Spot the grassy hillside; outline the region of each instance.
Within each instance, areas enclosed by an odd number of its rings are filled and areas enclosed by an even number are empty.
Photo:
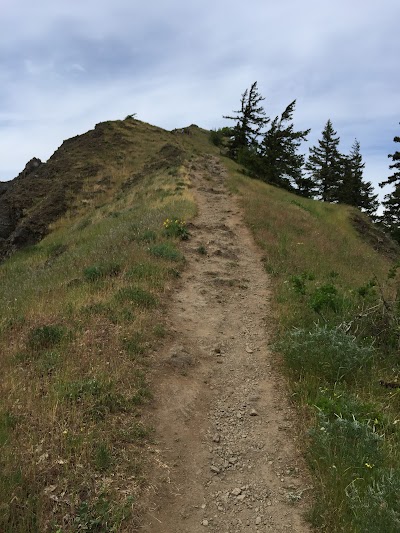
[[[124,190],[140,178],[141,171],[147,173],[158,168],[178,166],[183,155],[177,136],[160,129],[131,119],[97,124],[95,128],[86,133],[64,141],[60,147],[45,164],[29,162],[23,172],[15,179],[4,184],[5,190],[0,190],[0,230],[0,259],[10,252],[23,246],[37,242],[47,233],[49,224],[57,220],[65,213],[76,213],[81,207],[100,206],[110,200],[124,183]]]
[[[152,431],[141,422],[141,406],[149,401],[152,394],[146,379],[149,352],[166,333],[163,317],[168,295],[184,265],[184,259],[179,249],[179,231],[166,231],[163,224],[166,219],[186,219],[194,215],[196,209],[188,187],[189,183],[182,164],[189,155],[182,147],[178,135],[132,120],[98,126],[103,131],[101,147],[88,141],[88,135],[65,142],[62,154],[64,168],[70,168],[71,183],[76,179],[76,167],[89,163],[98,169],[76,189],[71,189],[66,214],[53,222],[48,235],[37,244],[24,248],[0,265],[0,371],[1,375],[0,432],[0,528],[2,532],[75,531],[133,531],[137,499],[143,484],[143,446]]]
[[[174,288],[185,263],[178,243],[184,234],[180,222],[191,218],[196,211],[185,166],[189,159],[209,153],[218,154],[205,131],[194,126],[170,132],[130,119],[100,124],[91,132],[67,141],[38,172],[35,194],[19,180],[1,196],[25,205],[15,235],[1,245],[9,252],[14,246],[13,238],[23,234],[38,243],[25,247],[0,264],[0,371],[2,376],[0,402],[0,532],[24,532],[133,531],[145,480],[148,445],[153,431],[143,423],[142,411],[154,393],[148,383],[151,353],[168,333],[164,321],[170,291]],[[400,525],[400,512],[397,494],[400,488],[399,417],[400,389],[393,387],[400,373],[398,349],[397,249],[372,229],[368,222],[352,209],[303,199],[244,176],[232,161],[222,158],[230,173],[228,186],[240,197],[246,221],[264,252],[265,269],[272,277],[274,339],[277,351],[282,354],[294,399],[298,402],[304,436],[304,447],[315,481],[315,506],[310,518],[315,527],[327,532],[398,532]],[[165,219],[179,220],[166,228]],[[51,209],[60,198],[60,209]]]
[[[274,299],[274,319],[278,329],[275,340],[276,349],[283,354],[294,397],[300,405],[305,449],[315,484],[315,505],[310,518],[315,527],[327,532],[395,532],[400,530],[400,509],[398,497],[400,486],[400,438],[399,423],[400,389],[393,388],[400,374],[398,304],[398,279],[396,265],[396,248],[373,230],[353,208],[307,200],[243,176],[232,163],[226,162],[231,171],[230,187],[240,194],[247,222],[265,253],[265,267],[271,276]],[[364,234],[354,228],[354,217]]]

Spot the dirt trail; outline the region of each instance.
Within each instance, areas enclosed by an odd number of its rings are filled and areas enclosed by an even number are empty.
[[[190,169],[190,177],[200,212],[191,230],[192,238],[184,245],[188,263],[180,290],[173,297],[169,320],[175,331],[174,344],[158,354],[159,368],[155,377],[156,402],[155,417],[156,436],[154,484],[150,487],[148,511],[140,531],[155,533],[193,533],[209,531],[217,533],[267,532],[308,532],[309,528],[302,518],[305,497],[309,488],[302,474],[302,463],[297,449],[293,424],[294,416],[269,350],[265,320],[269,312],[268,278],[262,266],[260,253],[242,219],[239,207],[223,185],[227,173],[215,157],[195,160]],[[206,247],[207,255],[199,253],[199,246]]]

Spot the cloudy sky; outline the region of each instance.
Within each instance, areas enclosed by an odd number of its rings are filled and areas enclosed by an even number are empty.
[[[313,128],[308,140],[312,146],[317,140],[329,117],[341,138],[341,150],[346,153],[357,136],[366,164],[365,177],[375,184],[389,175],[387,154],[397,149],[392,137],[400,134],[400,34],[398,26],[400,15],[400,0],[302,0],[204,0],[200,1],[168,0],[36,0],[0,0],[0,180],[8,180],[16,176],[33,155],[45,161],[65,139],[93,128],[97,122],[122,118],[136,112],[139,119],[169,129],[194,123],[207,129],[225,125],[222,115],[237,109],[241,93],[256,79],[268,114],[275,117],[292,99],[297,99],[295,122],[300,129]]]

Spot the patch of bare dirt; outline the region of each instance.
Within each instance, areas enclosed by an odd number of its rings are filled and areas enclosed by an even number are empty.
[[[261,255],[243,222],[240,210],[233,196],[228,193],[224,184],[226,172],[217,159],[210,157],[197,160],[190,168],[190,177],[200,212],[191,230],[193,237],[184,245],[188,262],[181,288],[172,299],[169,321],[175,332],[173,344],[154,355],[159,368],[153,377],[156,402],[152,423],[155,427],[154,470],[149,490],[147,507],[140,531],[151,533],[190,533],[295,532],[302,533],[310,530],[303,517],[310,485],[303,474],[304,470],[294,431],[295,413],[286,395],[286,389],[270,351],[266,323],[269,313],[269,280],[262,266]]]

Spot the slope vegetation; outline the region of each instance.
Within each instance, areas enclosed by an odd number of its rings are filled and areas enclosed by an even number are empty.
[[[131,532],[135,517],[135,500],[141,492],[144,444],[151,436],[151,429],[141,422],[141,408],[151,397],[146,375],[146,353],[166,334],[163,317],[166,296],[183,268],[184,259],[177,246],[179,233],[166,231],[163,224],[166,219],[180,220],[194,215],[195,209],[182,163],[186,155],[177,135],[133,120],[98,125],[92,132],[65,142],[49,162],[8,186],[1,201],[8,202],[11,196],[21,204],[22,215],[5,243],[7,254],[16,246],[15,236],[23,227],[30,228],[28,242],[37,241],[43,233],[49,233],[45,238],[18,251],[0,265],[0,366],[1,376],[0,441],[0,530],[5,532],[68,531],[121,531],[128,518]],[[57,205],[59,192],[66,202]]]
[[[400,433],[398,428],[400,363],[398,355],[399,342],[398,295],[399,280],[397,270],[399,256],[398,247],[374,228],[365,217],[352,208],[327,204],[300,198],[286,192],[246,178],[230,162],[231,188],[240,194],[246,220],[264,254],[264,264],[273,281],[275,319],[278,329],[275,340],[276,349],[283,354],[293,396],[301,405],[304,447],[315,482],[315,506],[310,518],[314,525],[324,531],[394,532],[400,529],[400,509],[396,495],[400,487]]]
[[[247,224],[263,254],[263,265],[272,282],[273,315],[266,323],[275,327],[276,358],[288,376],[288,388],[299,405],[304,452],[314,476],[315,504],[309,520],[322,531],[393,532],[400,530],[400,512],[397,495],[400,488],[398,354],[397,248],[378,233],[358,211],[301,198],[245,177],[239,167],[219,154],[209,142],[207,132],[194,126],[170,132],[131,119],[100,124],[91,132],[66,141],[46,164],[34,159],[13,182],[0,185],[0,369],[2,377],[0,399],[0,531],[8,532],[136,531],[139,527],[143,492],[150,490],[146,478],[160,427],[151,428],[153,399],[158,392],[152,368],[160,347],[173,342],[176,331],[186,334],[185,314],[179,315],[179,328],[165,319],[179,303],[170,298],[186,266],[185,249],[179,242],[197,229],[184,221],[194,219],[197,209],[190,172],[206,154],[214,155],[210,176],[201,175],[202,199],[219,209],[218,194],[227,187],[239,198]],[[261,524],[265,515],[253,516],[246,502],[254,487],[241,489],[241,500],[229,501],[232,523],[241,507],[249,523]],[[231,291],[236,281],[222,279],[215,306],[236,303]],[[190,249],[191,259],[206,256],[215,244],[197,241],[210,230],[205,219],[202,235],[192,237],[197,249]],[[249,308],[244,330],[249,339],[262,322],[260,314]],[[222,390],[219,399],[229,405],[242,384],[240,371],[231,393]],[[263,367],[262,350],[253,357],[260,369],[253,381],[275,373]],[[204,515],[196,527],[223,527],[223,516],[214,523]],[[240,232],[240,211],[232,215],[227,202],[223,207]],[[265,432],[262,416],[243,420]],[[213,463],[219,461],[220,443],[212,441]],[[207,291],[188,307],[195,312]],[[260,280],[251,280],[263,299]],[[223,493],[217,491],[218,498],[208,494],[210,507]],[[246,290],[247,281],[237,285],[238,294]],[[220,432],[231,436],[231,425]],[[207,185],[209,177],[215,180],[216,187]],[[259,404],[269,411],[263,396]],[[261,498],[259,510],[269,503]],[[156,517],[153,531],[160,531]],[[246,261],[253,256],[249,245]],[[237,272],[239,282],[247,274]]]
[[[50,224],[68,211],[69,214],[76,212],[82,206],[99,206],[113,196],[123,182],[125,189],[140,177],[140,172],[165,167],[178,166],[182,152],[173,136],[158,128],[129,119],[124,121],[108,122],[101,123],[85,134],[66,140],[45,164],[35,158],[30,161],[22,172],[13,181],[0,184],[0,258],[21,247],[36,242],[47,233]]]

